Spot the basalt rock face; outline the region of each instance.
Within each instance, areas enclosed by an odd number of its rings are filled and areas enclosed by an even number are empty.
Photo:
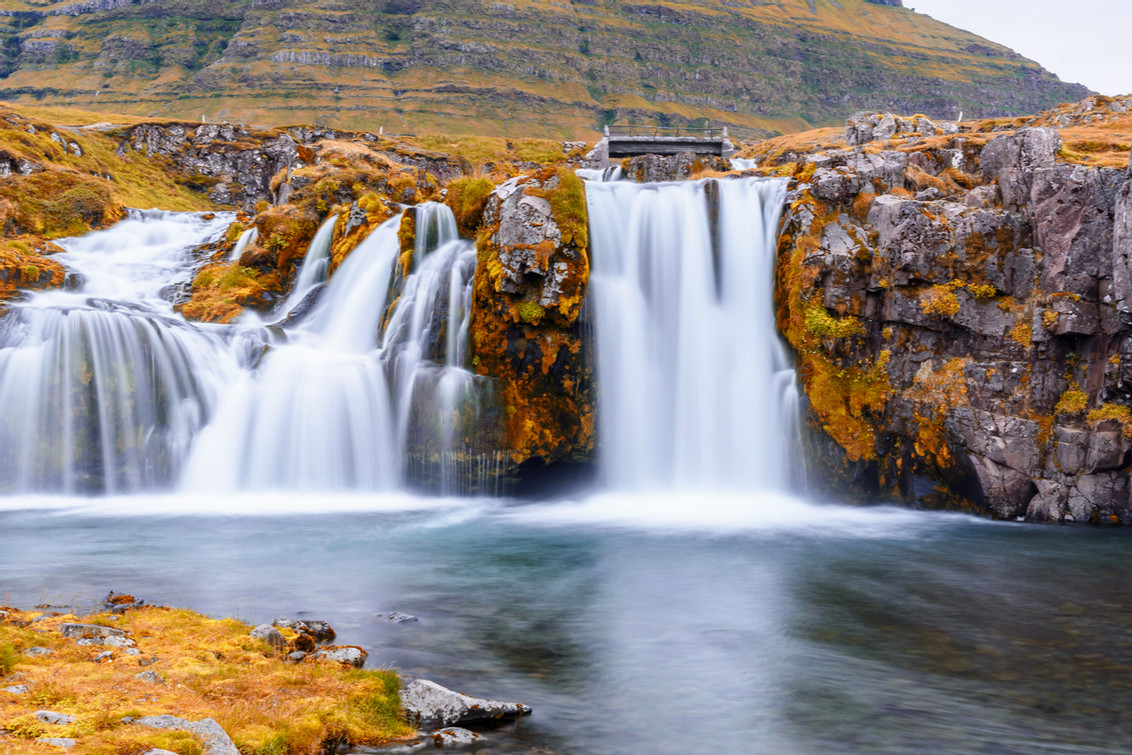
[[[901,7],[899,0],[827,2],[812,0],[656,3],[629,3],[595,0],[564,3],[397,0],[376,4],[360,0],[90,0],[68,4],[25,0],[6,3],[0,19],[0,98],[144,115],[271,124],[314,123],[354,129],[397,131],[441,130],[450,133],[514,133],[517,118],[526,134],[545,136],[579,136],[614,121],[683,126],[705,118],[740,135],[796,130],[817,123],[833,123],[860,109],[887,108],[945,118],[1031,112],[1087,94],[1083,87],[1068,85],[1010,50]]]
[[[471,325],[471,338],[476,372],[499,380],[504,398],[513,464],[538,459],[545,463],[588,460],[593,451],[595,411],[592,365],[587,356],[587,325],[581,313],[590,271],[583,182],[568,169],[549,169],[537,174],[515,178],[497,187],[488,199],[479,236]]]
[[[996,136],[938,136],[887,149],[836,150],[800,158],[781,237],[778,279],[779,325],[798,354],[799,373],[809,399],[811,469],[835,495],[852,488],[869,497],[891,495],[925,507],[964,508],[1006,519],[1132,524],[1129,486],[1132,420],[1132,170],[1059,163],[1062,141],[1056,129],[1028,128]]]

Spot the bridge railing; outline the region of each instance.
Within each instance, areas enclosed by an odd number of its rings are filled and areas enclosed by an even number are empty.
[[[687,138],[697,138],[707,140],[716,140],[726,138],[726,129],[707,127],[665,127],[646,125],[611,125],[606,128],[607,136],[614,137]]]

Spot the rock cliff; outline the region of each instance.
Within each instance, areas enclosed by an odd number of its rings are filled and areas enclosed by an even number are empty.
[[[869,497],[892,495],[925,507],[963,507],[1006,519],[1132,524],[1129,485],[1132,438],[1132,233],[1132,167],[1079,164],[1058,129],[1042,126],[993,131],[965,125],[960,134],[910,132],[881,143],[779,156],[780,170],[796,179],[781,235],[778,293],[780,327],[798,355],[799,373],[810,402],[812,470],[839,494],[850,487]],[[1089,101],[1082,123],[1105,123],[1124,118],[1129,101]],[[861,118],[847,129],[854,142]]]
[[[74,3],[18,0],[0,10],[0,99],[138,115],[233,121],[271,125],[302,123],[386,132],[521,133],[559,137],[589,134],[610,121],[684,125],[710,120],[740,136],[792,131],[835,122],[862,108],[886,108],[938,117],[1003,115],[1036,111],[1087,94],[1005,48],[902,7],[900,2],[867,0],[693,1],[680,3],[585,1],[570,2],[437,0],[394,0],[376,5],[362,0],[161,0],[89,0]]]

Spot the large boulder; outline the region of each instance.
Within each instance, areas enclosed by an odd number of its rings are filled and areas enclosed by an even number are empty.
[[[477,698],[453,691],[428,680],[413,680],[402,688],[400,694],[401,704],[410,722],[421,728],[437,728],[517,717],[530,714],[533,710],[525,704]]]
[[[208,718],[195,722],[182,718],[170,715],[157,715],[136,719],[133,724],[147,728],[165,730],[177,730],[189,732],[200,737],[204,744],[205,752],[209,755],[241,755],[229,736],[215,720]]]
[[[980,159],[981,172],[985,181],[997,181],[1003,205],[1009,210],[1021,211],[1029,202],[1034,172],[1039,169],[1053,167],[1062,142],[1058,130],[1047,128],[1029,128],[1020,130],[1012,134],[996,137],[984,147]]]

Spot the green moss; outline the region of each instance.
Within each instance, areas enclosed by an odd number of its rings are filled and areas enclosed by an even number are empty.
[[[546,314],[546,309],[536,302],[528,301],[518,304],[518,312],[520,317],[523,322],[537,326]]]
[[[588,251],[588,215],[585,197],[584,183],[571,168],[560,168],[557,173],[558,183],[556,188],[545,192],[545,197],[551,204],[554,219],[562,234],[562,244],[571,244],[579,249]]]
[[[494,188],[494,183],[488,178],[467,176],[455,180],[448,184],[445,202],[452,210],[456,218],[461,235],[468,237],[473,236],[481,224],[483,213],[490,195]]]
[[[820,291],[819,295],[810,301],[805,310],[805,326],[810,333],[821,338],[842,338],[865,333],[859,318],[849,317],[839,319],[832,317],[820,301]]]
[[[1089,397],[1086,393],[1080,390],[1079,386],[1075,383],[1071,383],[1069,388],[1061,396],[1055,408],[1054,412],[1055,416],[1066,415],[1078,415],[1082,413],[1087,409]]]

